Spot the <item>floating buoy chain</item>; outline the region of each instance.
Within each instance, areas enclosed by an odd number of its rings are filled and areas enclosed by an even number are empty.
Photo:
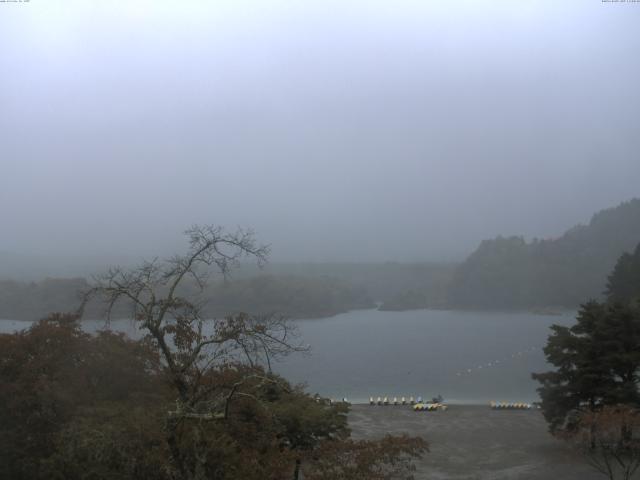
[[[506,356],[501,359],[497,359],[474,367],[464,369],[460,371],[456,372],[456,376],[460,377],[471,374],[476,371],[481,370],[487,368],[492,368],[508,362],[513,359],[521,357],[534,352],[542,350],[542,347],[532,347],[534,346],[518,351]]]

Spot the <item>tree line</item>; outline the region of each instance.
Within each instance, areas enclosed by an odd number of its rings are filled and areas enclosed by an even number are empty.
[[[352,286],[333,277],[325,276],[313,277],[309,276],[264,274],[249,277],[233,278],[210,282],[207,287],[208,303],[202,307],[205,314],[216,318],[230,313],[247,312],[252,313],[275,312],[291,318],[317,318],[331,316],[354,309],[373,308],[375,302],[362,287]],[[19,282],[10,280],[0,281],[0,318],[19,320],[33,320],[44,317],[48,312],[71,311],[77,308],[81,301],[80,293],[88,289],[90,284],[85,278],[58,279],[50,278],[39,282]],[[98,302],[86,305],[86,318],[101,319],[105,310]],[[196,293],[200,287],[190,279],[185,279],[180,289],[186,295]],[[123,317],[130,313],[124,301],[113,313]]]

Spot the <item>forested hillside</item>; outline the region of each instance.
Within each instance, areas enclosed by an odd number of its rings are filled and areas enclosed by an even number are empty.
[[[522,237],[501,237],[491,240],[485,240],[455,271],[449,292],[449,304],[454,307],[475,308],[524,308],[556,306],[561,307],[574,307],[591,298],[596,299],[601,297],[605,289],[607,276],[623,253],[634,249],[640,241],[640,199],[633,199],[616,207],[600,211],[594,215],[588,225],[578,225],[557,239],[535,240],[527,243]]]

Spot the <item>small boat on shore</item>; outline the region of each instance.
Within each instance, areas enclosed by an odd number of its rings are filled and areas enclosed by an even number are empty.
[[[489,405],[491,409],[498,410],[528,410],[532,408],[532,404],[528,403],[518,402],[499,402],[491,401]]]
[[[432,403],[418,403],[413,406],[414,411],[445,411],[449,408],[447,405],[440,403]]]

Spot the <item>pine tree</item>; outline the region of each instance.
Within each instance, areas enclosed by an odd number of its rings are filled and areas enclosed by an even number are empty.
[[[553,325],[551,334],[544,350],[549,363],[555,366],[557,370],[531,375],[542,384],[538,390],[542,400],[542,409],[552,432],[571,431],[582,413],[596,411],[608,405],[627,405],[640,407],[640,302],[640,244],[633,254],[625,254],[621,256],[609,278],[606,301],[602,303],[594,301],[584,304],[578,312],[577,323],[571,327]]]
[[[632,254],[626,253],[619,258],[614,268],[613,272],[609,275],[606,290],[607,297],[610,302],[617,302],[625,304],[631,303],[636,304],[640,301],[640,243]]]

